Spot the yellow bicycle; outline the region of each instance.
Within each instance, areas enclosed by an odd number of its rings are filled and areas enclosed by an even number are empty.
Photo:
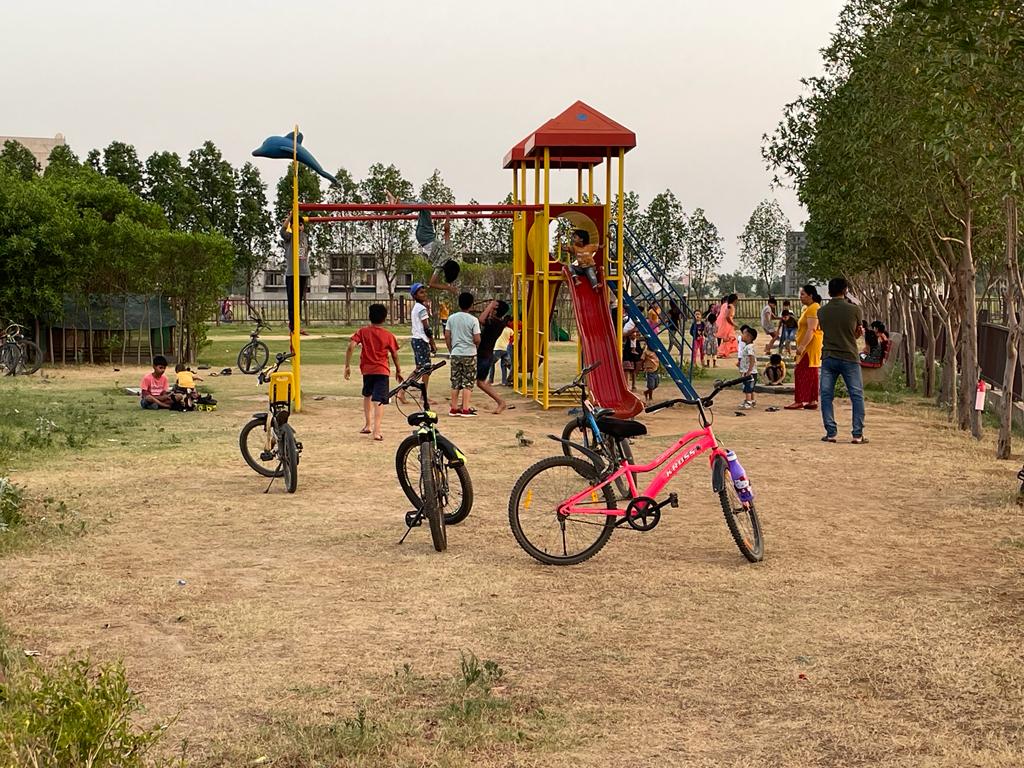
[[[295,433],[289,422],[291,400],[294,392],[294,377],[290,371],[279,371],[281,364],[292,357],[294,353],[277,353],[275,366],[259,371],[258,380],[259,385],[268,384],[268,409],[264,412],[254,414],[252,419],[242,428],[238,439],[242,455],[248,465],[260,475],[272,478],[265,492],[269,492],[275,478],[283,478],[286,492],[293,493],[297,490],[297,472],[302,443],[297,441]]]

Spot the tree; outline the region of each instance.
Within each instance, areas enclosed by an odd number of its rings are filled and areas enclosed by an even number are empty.
[[[55,146],[49,156],[45,175],[49,175],[74,172],[80,170],[82,165],[79,159],[68,145],[64,144]]]
[[[4,142],[3,148],[0,152],[0,162],[21,177],[26,182],[41,171],[41,167],[33,154],[25,146],[13,139],[10,139]]]
[[[367,241],[367,225],[360,222],[335,222],[325,226],[330,238],[328,248],[329,254],[340,256],[346,289],[346,316],[351,319],[351,300],[354,277],[353,268],[359,266],[356,262]],[[327,202],[333,204],[358,203],[363,202],[358,184],[346,168],[340,166],[334,175],[339,184],[330,186],[327,193]]]
[[[699,299],[703,298],[711,286],[712,275],[720,268],[724,255],[723,240],[716,226],[707,219],[703,209],[697,208],[689,218],[686,239],[686,263],[691,286]]]
[[[626,191],[623,200],[623,213],[625,225],[631,228],[635,229],[639,226],[641,217],[639,196],[633,191]],[[617,194],[613,199],[611,205],[611,220],[616,223],[618,215],[619,199]]]
[[[736,272],[718,275],[715,280],[716,294],[723,296],[733,293],[744,295],[752,293],[757,280],[754,276],[745,274],[737,270]]]
[[[154,152],[145,162],[145,174],[146,198],[162,207],[170,229],[177,231],[189,231],[200,230],[205,214],[200,205],[199,196],[190,184],[188,172],[177,153],[169,152]]]
[[[142,196],[144,191],[144,169],[133,146],[119,141],[112,141],[103,151],[103,173],[121,183],[136,195]]]
[[[651,200],[637,226],[637,234],[647,246],[663,271],[667,274],[672,275],[683,262],[687,236],[687,222],[680,203],[671,190],[666,189]]]
[[[251,298],[251,289],[256,273],[263,269],[269,257],[271,249],[273,226],[268,208],[265,185],[257,168],[251,162],[247,162],[236,172],[236,197],[238,204],[238,209],[234,239],[235,257],[234,264],[235,274],[244,277],[246,299]]]
[[[455,203],[455,197],[453,191],[445,182],[439,170],[435,168],[431,175],[420,188],[419,196],[424,202],[436,204],[451,204]]]
[[[102,157],[99,149],[92,149],[87,154],[85,164],[94,170],[99,173],[103,173]]]
[[[789,228],[789,222],[776,200],[763,200],[757,205],[739,238],[741,263],[754,274],[759,277],[766,291],[770,291],[773,279],[778,273],[784,259],[786,239]]]
[[[412,252],[411,228],[406,221],[373,221],[369,230],[367,244],[375,258],[378,269],[385,277],[389,298],[393,298],[397,273],[409,262]],[[370,166],[367,177],[359,184],[359,192],[366,203],[375,204],[386,203],[388,191],[401,199],[412,197],[413,187],[393,164],[386,166],[379,162]]]
[[[237,199],[234,170],[212,141],[205,141],[201,147],[190,152],[185,177],[186,183],[195,195],[199,215],[193,227],[194,231],[219,233],[230,239],[234,237],[237,224]]]

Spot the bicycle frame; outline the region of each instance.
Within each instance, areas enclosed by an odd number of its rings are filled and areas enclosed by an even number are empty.
[[[558,508],[558,513],[565,515],[580,515],[625,516],[627,509],[596,508],[592,506],[577,506],[585,499],[596,501],[596,491],[625,476],[632,497],[656,498],[677,473],[701,454],[708,453],[709,466],[720,456],[725,460],[726,451],[718,444],[710,425],[683,435],[677,442],[648,464],[634,464],[624,461],[616,470],[601,481],[564,501]],[[636,475],[650,473],[665,465],[679,453],[683,454],[658,473],[640,493],[635,480]]]

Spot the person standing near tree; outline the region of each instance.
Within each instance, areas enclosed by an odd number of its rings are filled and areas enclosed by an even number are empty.
[[[852,409],[852,444],[862,444],[869,441],[863,436],[865,409],[861,369],[857,341],[863,332],[861,307],[847,300],[847,281],[840,276],[829,280],[828,287],[830,301],[818,311],[818,319],[823,335],[820,387],[821,411],[825,434],[822,438],[823,442],[836,442],[837,426],[834,417],[833,402],[836,380],[842,377],[851,401]]]
[[[813,284],[807,284],[800,289],[800,301],[805,306],[797,324],[794,402],[784,407],[789,410],[806,409],[817,409],[819,394],[818,375],[821,364],[822,332],[819,327],[818,314],[821,304],[821,298]]]
[[[292,217],[289,215],[282,224],[281,233],[284,255],[284,271],[288,313],[287,320],[290,331],[294,331],[293,325],[294,319],[294,281],[292,251]],[[309,240],[303,219],[299,218],[299,285],[300,313],[304,307],[305,299],[311,274],[308,261],[309,257]],[[307,331],[301,328],[300,322],[300,335],[308,335]],[[308,325],[308,311],[306,321]]]

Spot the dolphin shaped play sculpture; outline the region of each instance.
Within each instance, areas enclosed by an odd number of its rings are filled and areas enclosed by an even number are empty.
[[[280,159],[293,160],[293,137],[294,131],[282,136],[272,136],[267,138],[260,147],[252,151],[253,156],[274,159]],[[337,179],[326,171],[322,167],[309,151],[302,146],[303,135],[300,131],[297,135],[297,151],[295,155],[298,161],[335,185],[339,184]]]

